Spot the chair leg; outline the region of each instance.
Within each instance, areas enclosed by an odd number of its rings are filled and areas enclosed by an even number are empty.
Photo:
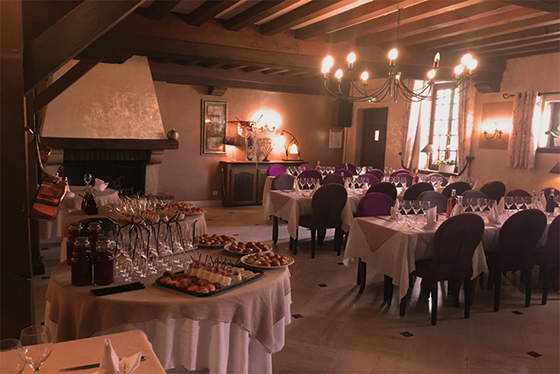
[[[408,299],[414,283],[414,276],[411,274],[409,274],[409,283],[407,291],[407,293],[400,301],[399,315],[404,317],[405,313],[407,304],[407,299]]]
[[[316,231],[318,230],[312,229],[311,230],[311,239],[312,253],[311,257],[312,259],[315,258],[315,254],[316,238]]]
[[[391,305],[392,302],[393,290],[394,287],[392,282],[393,278],[386,275],[384,275],[384,294],[383,298],[387,305]]]
[[[543,286],[542,291],[542,305],[546,305],[547,301],[548,294],[549,280],[549,269],[545,268],[541,266],[540,269],[540,273],[542,277],[542,282]]]
[[[494,275],[493,273],[494,290],[494,310],[496,313],[499,309],[500,300],[501,294],[501,273],[496,271]]]
[[[279,225],[278,217],[274,216],[273,217],[273,228],[272,235],[273,243],[276,244],[278,239],[278,235]]]
[[[431,322],[432,325],[436,325],[437,321],[437,316],[438,294],[438,283],[437,281],[435,282],[430,282],[431,304],[432,309]]]
[[[467,278],[463,278],[464,292],[465,299],[464,312],[464,317],[469,319],[470,315],[470,308],[472,303],[473,297],[474,283],[471,279]]]
[[[362,294],[365,288],[366,278],[367,271],[366,270],[366,263],[361,260],[361,258],[359,259],[358,268],[358,277],[359,293]]]
[[[532,288],[532,267],[531,269],[525,270],[521,272],[525,279],[526,296],[525,297],[525,307],[530,307]]]
[[[323,242],[326,235],[326,229],[319,229],[317,235],[318,245],[322,247]]]
[[[297,255],[298,245],[298,229],[296,229],[296,237],[297,238],[293,239],[293,254],[296,255]]]
[[[335,234],[334,243],[337,254],[339,256],[341,255],[342,239],[342,230],[337,228],[336,230],[335,228]]]

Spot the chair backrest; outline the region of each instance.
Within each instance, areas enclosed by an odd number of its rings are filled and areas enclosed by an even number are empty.
[[[548,197],[551,193],[555,195],[553,196],[558,196],[560,195],[560,191],[552,187],[547,187],[542,189],[543,193],[544,191],[545,198],[549,199],[548,198]]]
[[[353,177],[354,174],[349,170],[347,169],[339,169],[338,168],[337,173],[341,174],[345,177],[349,178]]]
[[[529,197],[533,196],[528,192],[522,189],[512,189],[514,190],[510,190],[505,196],[522,197]]]
[[[382,170],[378,169],[373,169],[366,172],[369,174],[371,174],[375,176],[380,180],[378,181],[383,181],[384,177],[384,172]]]
[[[378,192],[373,192],[365,195],[359,202],[357,208],[357,217],[383,216],[391,215],[391,208],[394,204],[394,200],[386,194]]]
[[[282,174],[277,176],[276,176],[272,182],[271,187],[272,190],[291,190],[293,186],[293,182],[295,178],[294,176],[287,174]]]
[[[397,169],[399,170],[395,170],[391,175],[392,176],[403,174],[407,174],[410,175],[410,171],[406,169]]]
[[[270,166],[267,171],[267,176],[273,176],[275,177],[279,175],[287,173],[286,172],[286,168],[284,165],[280,164],[274,164]]]
[[[413,179],[412,175],[405,173],[399,173],[401,174],[392,175],[392,178],[400,178],[400,181],[395,185],[398,187],[402,187],[402,178],[405,178],[406,180],[406,186],[409,187],[412,185],[412,179]]]
[[[322,175],[319,171],[312,169],[309,170],[305,170],[300,173],[297,177],[298,179],[301,178],[317,178],[320,180],[322,180]]]
[[[447,207],[447,198],[442,194],[438,192],[434,191],[424,191],[418,196],[418,200],[423,200],[430,201],[432,207],[437,206],[437,213],[446,213]]]
[[[403,196],[404,201],[405,200],[416,200],[421,193],[425,191],[434,191],[434,189],[431,183],[421,182],[420,182],[409,187],[405,192]]]
[[[533,267],[534,250],[546,227],[547,221],[545,214],[541,211],[536,209],[530,209],[521,211],[512,215],[509,219],[507,219],[500,230],[496,269],[491,269],[499,272],[508,271],[530,269]]]
[[[343,163],[336,169],[338,170],[342,169],[349,170],[352,174],[353,175],[357,175],[356,167],[353,164],[349,163]]]
[[[546,255],[544,259],[546,263],[541,265],[547,265],[547,267],[558,267],[560,264],[560,215],[553,220],[548,229],[547,242],[545,247]]]
[[[448,185],[447,184],[448,181],[446,177],[439,173],[431,173],[427,175],[426,180],[428,182],[432,180],[432,178],[437,178],[441,177],[443,181],[442,184],[442,186]],[[434,182],[435,184],[435,181]]]
[[[378,192],[386,194],[394,200],[397,198],[397,192],[396,188],[392,183],[386,182],[381,182],[374,185],[368,189],[367,194],[369,194],[373,192]]]
[[[342,223],[341,217],[341,213],[347,201],[347,191],[341,184],[328,184],[319,188],[314,194],[312,200],[312,205],[313,211],[311,223],[312,228],[320,229],[325,228],[340,228]]]
[[[380,182],[380,180],[375,176],[371,174],[367,173],[363,174],[358,178],[367,179],[368,181],[370,186],[372,186]]]
[[[451,183],[446,186],[442,192],[442,194],[448,198],[451,196],[451,193],[453,189],[455,189],[457,195],[462,195],[465,191],[470,190],[471,190],[471,186],[467,182],[459,181],[457,182]]]
[[[490,199],[484,192],[477,190],[468,190],[464,192],[460,195],[465,199],[480,198],[485,198]],[[500,200],[496,200],[497,202]]]
[[[321,185],[332,184],[340,184],[341,180],[341,174],[337,172],[335,172],[335,173],[327,175],[321,181]]]
[[[298,167],[301,168],[305,170],[316,170],[314,169],[316,168],[311,165],[306,163],[307,164],[303,164]]]
[[[480,191],[486,194],[490,200],[491,199],[496,200],[498,203],[505,194],[506,192],[506,187],[504,183],[500,181],[492,181],[487,183],[480,188]]]
[[[472,259],[475,249],[481,241],[484,231],[484,220],[478,215],[470,213],[464,213],[450,218],[441,224],[434,236],[434,245],[435,255],[430,264],[430,280],[434,281],[459,279],[471,277],[473,272],[472,265]]]

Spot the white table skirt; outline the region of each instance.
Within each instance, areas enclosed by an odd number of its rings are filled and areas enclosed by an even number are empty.
[[[163,320],[157,319],[149,321],[119,325],[95,334],[97,336],[138,329],[144,331],[152,345],[153,349],[165,370],[182,366],[190,370],[208,367],[210,374],[233,373],[272,373],[272,354],[281,350],[284,345],[284,334],[285,326],[291,323],[291,294],[287,294],[286,299],[286,312],[284,317],[273,325],[275,339],[273,352],[268,351],[260,342],[235,323],[227,323],[208,320],[193,320],[185,318]],[[58,325],[46,318],[45,323],[50,329],[56,342]],[[47,300],[45,316],[50,315],[50,304]]]

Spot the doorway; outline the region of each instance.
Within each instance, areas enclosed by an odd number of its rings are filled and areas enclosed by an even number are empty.
[[[362,128],[362,148],[360,164],[364,166],[371,166],[383,170],[384,165],[387,130],[388,107],[384,107],[382,108],[373,108],[364,110]]]

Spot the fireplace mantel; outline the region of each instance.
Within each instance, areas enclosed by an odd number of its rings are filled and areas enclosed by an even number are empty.
[[[133,150],[154,150],[177,149],[179,148],[179,143],[177,140],[161,139],[105,139],[83,138],[67,138],[41,137],[41,143],[54,149],[110,149]]]

